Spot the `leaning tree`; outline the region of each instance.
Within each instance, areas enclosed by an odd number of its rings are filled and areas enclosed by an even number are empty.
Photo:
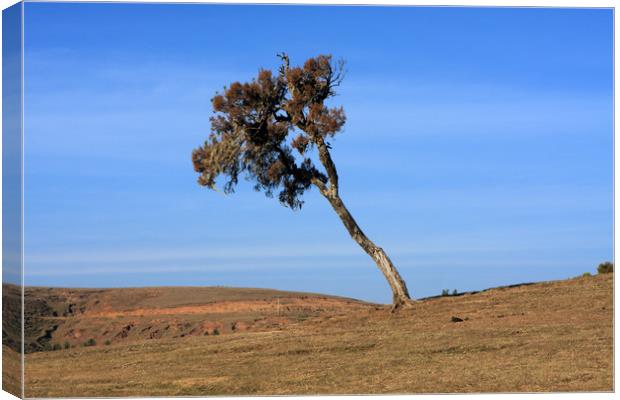
[[[375,262],[387,280],[393,293],[393,311],[413,304],[405,283],[384,250],[373,243],[362,231],[344,204],[339,194],[339,178],[336,167],[330,153],[330,139],[340,132],[346,120],[343,107],[328,107],[325,102],[335,95],[335,90],[344,78],[343,61],[333,63],[330,55],[322,55],[307,60],[302,67],[291,67],[287,54],[279,54],[282,64],[277,74],[261,69],[255,79],[247,83],[234,82],[212,98],[214,114],[211,118],[211,132],[205,144],[192,152],[193,169],[200,174],[198,183],[215,190],[216,180],[221,175],[227,178],[222,189],[227,193],[233,192],[241,173],[255,181],[255,189],[264,191],[270,198],[277,190],[280,203],[292,209],[300,209],[303,203],[301,196],[314,185],[327,200],[340,218],[350,235]],[[321,166],[312,159],[317,153]]]

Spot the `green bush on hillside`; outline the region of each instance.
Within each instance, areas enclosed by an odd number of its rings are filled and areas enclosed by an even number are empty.
[[[597,267],[597,271],[599,274],[608,273],[613,273],[614,265],[612,262],[603,262]]]

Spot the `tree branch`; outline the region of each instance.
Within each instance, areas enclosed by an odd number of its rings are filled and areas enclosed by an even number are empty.
[[[319,179],[315,177],[314,176],[311,180],[311,183],[315,185],[323,196],[328,197],[329,195],[328,190],[325,184]]]
[[[324,140],[324,138],[319,136],[315,138],[318,150],[320,160],[323,165],[324,166],[328,176],[330,184],[328,194],[334,196],[338,196],[338,176],[336,168],[334,163],[332,159],[327,145]]]

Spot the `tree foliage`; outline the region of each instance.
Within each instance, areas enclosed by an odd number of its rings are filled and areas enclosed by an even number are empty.
[[[614,268],[614,264],[612,262],[606,261],[607,262],[600,263],[597,268],[597,272],[600,274],[605,273],[612,273]]]
[[[272,196],[277,193],[280,203],[293,209],[302,208],[302,194],[314,184],[324,194],[337,193],[338,177],[329,152],[329,140],[341,131],[346,119],[343,107],[328,107],[325,102],[335,95],[335,88],[339,86],[344,76],[343,61],[333,63],[331,55],[321,55],[308,59],[302,66],[290,67],[287,54],[280,54],[282,64],[277,73],[264,69],[259,70],[257,77],[246,83],[234,82],[211,99],[214,113],[211,119],[211,132],[205,144],[192,152],[192,159],[195,171],[199,173],[198,183],[215,190],[218,177],[224,177],[223,191],[227,193],[233,192],[240,176],[244,175],[255,182],[255,189]],[[314,165],[313,151],[317,152],[321,165]]]

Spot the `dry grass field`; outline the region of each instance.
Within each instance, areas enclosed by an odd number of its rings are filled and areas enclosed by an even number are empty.
[[[420,300],[414,308],[393,316],[386,308],[344,300],[336,307],[334,298],[316,297],[331,304],[294,310],[286,317],[275,315],[273,308],[255,307],[249,314],[278,322],[241,330],[230,330],[218,335],[165,336],[156,340],[139,337],[91,347],[76,347],[65,350],[36,352],[26,355],[26,397],[185,395],[407,393],[599,391],[613,391],[613,273],[569,280],[487,290],[479,293]],[[208,317],[179,300],[175,304],[186,308],[172,315],[178,322],[197,315],[214,319],[217,313],[211,309]],[[142,318],[168,319],[172,314],[154,316],[125,307],[126,317],[114,312],[111,320],[131,318],[138,324]],[[222,297],[211,303],[213,307],[221,301],[231,301]],[[92,324],[93,329],[101,329],[106,323]],[[221,315],[230,317],[230,306]],[[154,305],[161,307],[162,303],[151,298]],[[241,300],[250,301],[256,295]],[[454,322],[453,316],[463,320]]]
[[[2,389],[16,396],[21,397],[21,362],[19,353],[6,346],[3,346],[2,353]]]

